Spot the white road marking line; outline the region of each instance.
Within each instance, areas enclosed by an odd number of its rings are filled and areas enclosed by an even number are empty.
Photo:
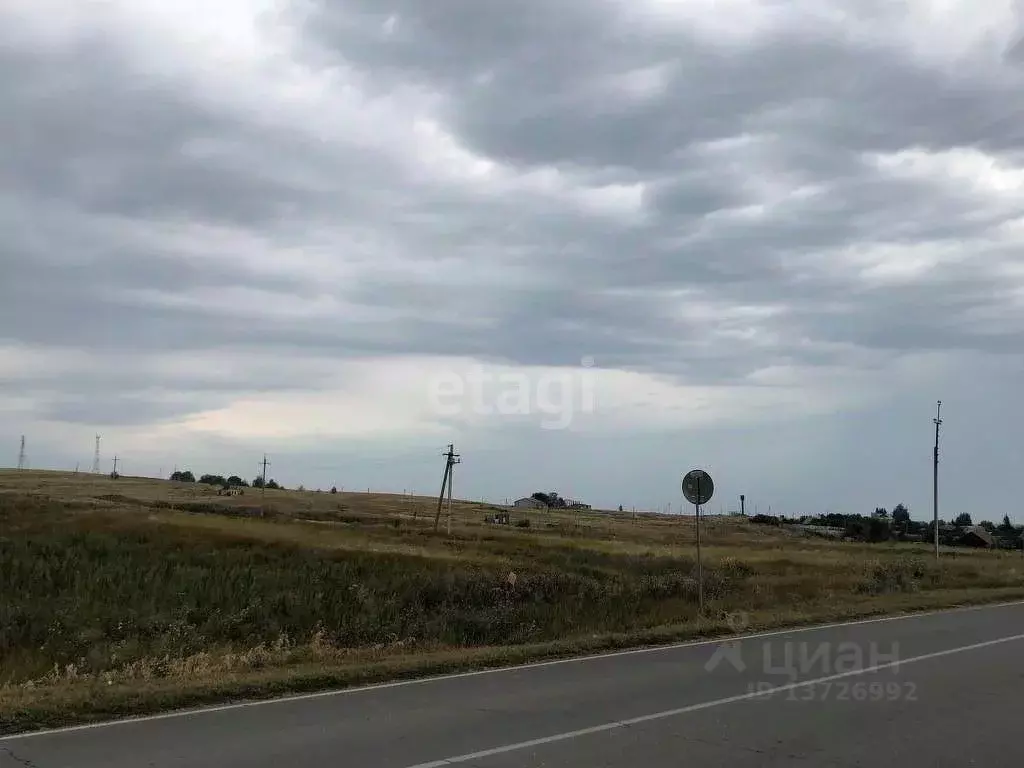
[[[986,604],[893,615],[824,624],[800,626],[743,635],[724,635],[706,639],[587,655],[463,672],[301,694],[174,711],[52,729],[33,731],[5,736],[0,733],[0,742],[107,727],[210,714],[238,709],[311,700],[320,698],[373,692],[392,688],[412,686],[480,676],[644,654],[668,652],[726,642],[734,642],[838,628],[930,617],[939,615],[986,610],[1024,605],[1024,600]]]
[[[695,704],[620,721],[613,722],[502,746],[477,752],[414,765],[406,768],[439,768],[571,739],[653,721],[660,720],[724,705],[855,676],[868,674],[890,668],[1024,639],[1024,633],[956,648],[940,651],[861,669],[831,675],[810,680],[781,685],[768,690],[752,692]]]

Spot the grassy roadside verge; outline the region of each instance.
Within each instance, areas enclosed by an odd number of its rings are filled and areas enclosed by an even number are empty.
[[[377,495],[277,494],[273,514],[259,519],[239,513],[238,502],[151,480],[114,481],[54,474],[18,475],[15,480],[32,488],[5,487],[5,473],[0,474],[0,733],[68,725],[227,701],[256,699],[732,634],[737,613],[747,615],[744,632],[1024,598],[1024,560],[1010,553],[951,551],[937,565],[925,548],[899,544],[863,545],[796,536],[740,520],[714,519],[707,525],[704,570],[707,613],[698,619],[693,533],[686,520],[639,519],[599,513],[570,520],[534,516],[531,527],[487,525],[488,507],[462,502],[449,535],[438,531],[405,499]]]
[[[489,669],[624,650],[730,636],[732,632],[724,620],[699,622],[655,628],[640,632],[597,635],[593,637],[526,645],[439,649],[418,654],[371,654],[344,663],[311,663],[221,675],[216,680],[173,677],[107,686],[97,678],[38,689],[10,688],[0,691],[0,736],[41,729],[63,727],[225,703],[265,700],[289,695],[338,690],[370,684]],[[895,595],[881,602],[864,600],[844,607],[823,605],[790,612],[761,611],[750,615],[747,633],[940,610],[1024,600],[1024,588],[948,590],[922,595]]]

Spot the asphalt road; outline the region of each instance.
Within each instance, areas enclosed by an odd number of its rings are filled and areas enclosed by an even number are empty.
[[[1019,729],[1024,710],[1024,603],[751,636],[729,644],[702,643],[230,707],[0,739],[0,768],[439,768],[449,765],[482,768],[676,768],[680,766],[855,766],[915,768],[934,766],[1024,766],[1024,736]]]

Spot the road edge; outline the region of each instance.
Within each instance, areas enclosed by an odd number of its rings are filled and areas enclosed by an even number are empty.
[[[919,618],[942,614],[1024,605],[1023,588],[1014,591],[1020,596],[1010,600],[1003,594],[986,599],[983,595],[945,605],[897,610],[868,610],[841,620],[815,620],[766,623],[750,633],[719,632],[703,635],[696,631],[691,638],[644,643],[638,638],[636,644],[628,644],[628,638],[606,637],[597,642],[610,643],[615,650],[560,650],[556,647],[544,646],[531,653],[531,647],[517,649],[524,659],[513,663],[503,662],[498,653],[492,658],[482,654],[490,649],[480,649],[481,657],[452,662],[425,658],[422,665],[388,672],[386,668],[366,670],[361,681],[357,672],[352,672],[353,683],[345,684],[340,674],[333,686],[311,680],[305,689],[303,678],[296,677],[290,687],[287,681],[262,693],[241,694],[219,693],[216,688],[182,697],[195,703],[161,707],[155,701],[142,703],[152,711],[146,714],[119,716],[99,710],[77,712],[67,717],[68,724],[49,727],[44,724],[33,727],[30,723],[14,721],[9,731],[0,729],[0,743],[54,734],[158,720],[197,716],[236,709],[345,695],[352,695],[390,688],[426,684],[447,680],[573,663],[585,663],[608,658],[669,651],[728,641],[733,642],[780,635]]]

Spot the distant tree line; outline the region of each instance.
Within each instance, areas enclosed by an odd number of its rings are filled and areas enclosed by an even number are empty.
[[[550,508],[566,508],[569,502],[563,498],[555,491],[546,492],[538,491],[532,494],[531,497],[541,502]]]
[[[258,488],[263,488],[263,479],[258,477],[249,482],[238,476],[234,475],[225,478],[222,474],[204,474],[196,481],[195,475],[189,470],[176,471],[171,474],[169,479],[172,481],[188,483],[196,483],[227,488],[243,488],[247,487]],[[284,487],[271,478],[266,483],[266,489],[284,489]]]
[[[574,499],[567,499],[563,497],[556,491],[537,491],[531,494],[531,498],[535,499],[551,509],[571,509],[588,508],[590,507]]]
[[[906,506],[900,502],[891,511],[879,506],[871,515],[830,513],[811,516],[792,517],[758,514],[751,517],[751,522],[767,525],[798,525],[828,528],[836,531],[841,530],[843,537],[875,542],[897,539],[930,541],[934,539],[935,526],[933,521],[923,522],[912,520]],[[988,532],[1000,546],[1018,547],[1024,537],[1024,526],[1012,524],[1007,514],[999,525],[987,520],[980,521],[977,526]],[[939,519],[940,543],[952,545],[961,541],[968,529],[975,528],[971,514],[961,513],[950,523]]]

